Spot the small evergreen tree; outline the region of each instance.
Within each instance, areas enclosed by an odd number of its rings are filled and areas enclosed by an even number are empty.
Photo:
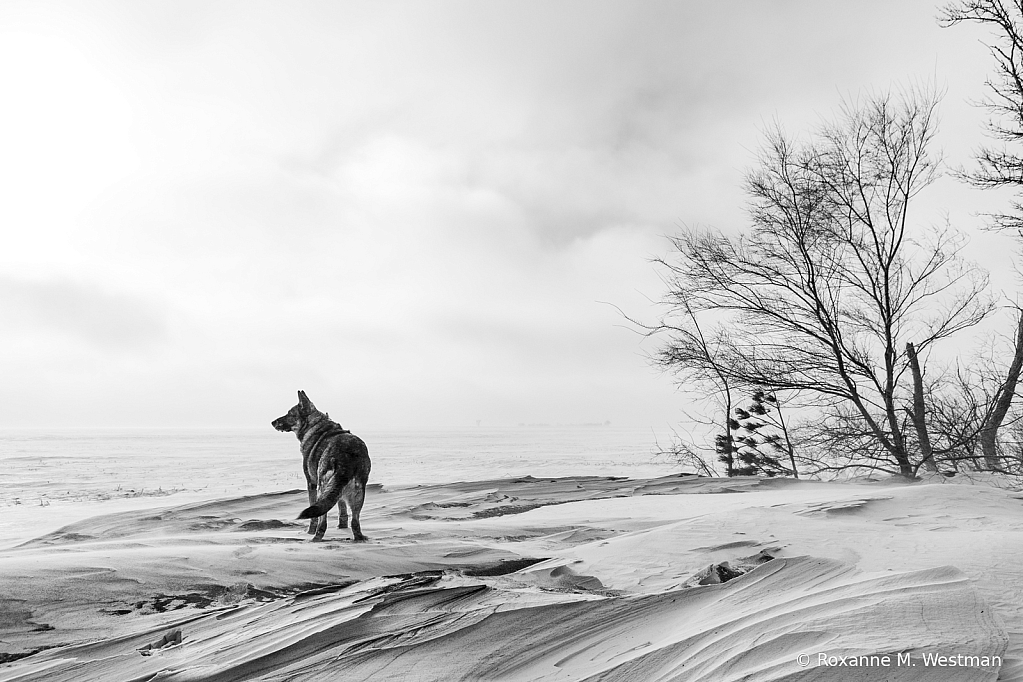
[[[734,475],[794,476],[798,478],[794,460],[794,454],[781,413],[777,397],[772,393],[759,390],[753,394],[751,404],[746,408],[735,408],[736,419],[730,420],[730,427],[737,434],[730,439],[737,445],[735,451],[737,462],[733,467]],[[785,456],[791,461],[791,468],[785,466],[780,459]],[[777,412],[777,418],[772,414],[772,410]]]

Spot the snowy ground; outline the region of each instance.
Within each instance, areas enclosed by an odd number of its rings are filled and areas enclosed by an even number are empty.
[[[506,479],[412,487],[372,486],[362,520],[370,542],[353,544],[349,530],[330,529],[325,543],[310,543],[295,513],[305,505],[302,490],[205,500],[199,493],[108,501],[97,516],[87,502],[67,506],[70,524],[0,551],[0,649],[11,661],[0,666],[0,680],[490,680],[1023,680],[1023,495],[989,482],[827,483],[674,477],[635,480],[588,477]]]

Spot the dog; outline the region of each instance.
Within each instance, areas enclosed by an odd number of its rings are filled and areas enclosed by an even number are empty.
[[[368,540],[361,530],[360,513],[364,502],[366,486],[371,468],[371,462],[366,444],[361,439],[330,419],[328,414],[318,411],[303,391],[298,391],[299,402],[283,416],[270,422],[280,432],[294,432],[299,440],[310,505],[299,514],[298,519],[311,519],[307,533],[314,535],[313,542],[322,541],[327,525],[327,514],[336,502],[339,514],[339,529],[348,527],[348,514],[345,508],[346,502],[351,512],[351,528],[355,542]]]

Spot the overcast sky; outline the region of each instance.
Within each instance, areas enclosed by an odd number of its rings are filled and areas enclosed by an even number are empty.
[[[661,427],[679,419],[687,400],[644,359],[653,346],[628,330],[610,302],[638,318],[653,319],[661,285],[648,258],[667,253],[666,237],[684,223],[740,231],[746,223],[740,183],[765,125],[776,118],[790,131],[804,131],[857,91],[932,81],[946,89],[939,142],[951,164],[967,163],[985,113],[970,106],[991,66],[979,27],[938,28],[936,3],[920,0],[476,2],[15,2],[0,3],[0,426],[261,426],[293,405],[297,388],[351,429],[594,422]],[[979,223],[972,213],[998,208],[996,195],[972,192],[947,179],[933,193],[921,222],[938,222],[940,209],[971,235]],[[1004,270],[1007,240],[977,233],[972,248],[998,248],[1003,255],[985,263]]]

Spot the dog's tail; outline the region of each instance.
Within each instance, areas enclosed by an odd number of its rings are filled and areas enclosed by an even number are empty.
[[[319,494],[314,504],[301,512],[297,518],[304,519],[315,518],[326,515],[337,502],[341,495],[343,487],[339,478],[334,471],[330,471],[326,475],[318,487]]]

